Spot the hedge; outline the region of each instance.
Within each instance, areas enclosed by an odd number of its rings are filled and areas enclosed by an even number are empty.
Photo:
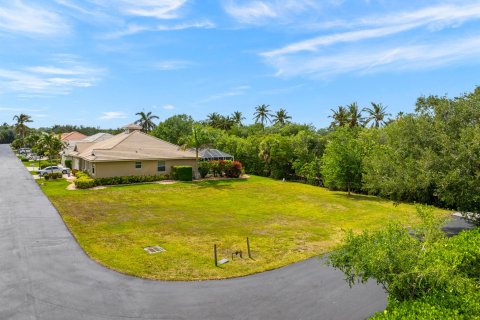
[[[65,160],[65,166],[68,168],[72,169],[72,160]]]
[[[173,179],[181,181],[192,181],[193,179],[193,168],[190,166],[172,166],[172,175]]]
[[[157,181],[166,180],[170,177],[167,175],[161,175],[139,176],[121,176],[102,178],[92,178],[85,173],[80,171],[75,173],[75,175],[77,178],[74,182],[76,187],[79,189],[86,189],[91,188],[96,186],[113,185],[117,185],[139,183],[152,182]]]
[[[241,176],[243,169],[242,163],[238,161],[224,160],[215,160],[207,162],[205,161],[200,162],[198,169],[201,177],[204,178],[211,170],[214,176],[225,176],[231,178],[238,178]]]

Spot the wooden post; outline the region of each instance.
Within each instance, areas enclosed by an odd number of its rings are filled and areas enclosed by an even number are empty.
[[[247,243],[248,257],[251,258],[252,258],[251,255],[250,247],[249,238],[247,237],[246,239]]]
[[[214,244],[214,256],[215,264],[216,268],[218,266],[217,259],[217,246],[218,245]]]

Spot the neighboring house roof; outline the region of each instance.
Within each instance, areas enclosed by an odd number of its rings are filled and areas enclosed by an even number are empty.
[[[91,144],[83,143],[77,143],[75,150],[69,155],[78,157],[88,161],[113,161],[136,160],[180,159],[195,159],[195,154],[189,151],[184,151],[178,146],[141,132],[137,130],[130,132],[125,132],[114,136],[109,139]]]
[[[81,140],[87,137],[87,136],[83,134],[76,131],[72,131],[74,132],[64,133],[62,133],[61,136],[61,140],[64,141],[72,141],[72,140],[76,141]]]
[[[93,143],[105,140],[110,138],[114,136],[113,135],[108,133],[98,133],[91,136],[87,136],[87,137],[81,140],[77,141],[71,140],[72,141],[67,141],[68,145],[67,146],[63,151],[64,155],[69,156],[70,156],[73,151],[75,150],[75,146],[80,144],[80,148],[83,150],[88,146],[93,144]]]
[[[81,142],[97,142],[109,139],[109,138],[113,137],[113,135],[108,133],[98,133],[91,136],[88,136],[80,141]]]
[[[205,159],[220,160],[220,159],[227,160],[233,159],[235,158],[231,155],[217,149],[200,149],[199,152],[199,158]]]

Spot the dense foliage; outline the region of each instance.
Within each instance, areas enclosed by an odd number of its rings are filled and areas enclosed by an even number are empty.
[[[433,217],[430,208],[418,207],[418,214],[422,221],[421,225],[413,232],[397,223],[390,223],[385,229],[375,232],[364,232],[358,236],[351,232],[347,234],[345,245],[329,256],[329,263],[345,273],[347,280],[351,286],[358,281],[365,282],[370,279],[375,279],[389,294],[389,301],[387,311],[374,317],[380,319],[402,319],[406,317],[418,319],[456,318],[463,319],[480,318],[480,267],[480,229],[464,232],[452,238],[446,238],[440,228],[443,221]]]
[[[5,123],[1,126],[0,127],[0,144],[8,144],[13,142],[16,136],[14,127],[10,126],[6,123]]]

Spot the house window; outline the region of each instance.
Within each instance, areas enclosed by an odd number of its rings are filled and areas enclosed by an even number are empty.
[[[137,169],[141,169],[142,167],[142,162],[138,161],[136,162],[135,163],[135,168]]]
[[[157,167],[157,171],[160,172],[165,172],[166,170],[165,161],[158,161]]]
[[[92,173],[94,176],[95,172],[95,164],[92,164]]]

